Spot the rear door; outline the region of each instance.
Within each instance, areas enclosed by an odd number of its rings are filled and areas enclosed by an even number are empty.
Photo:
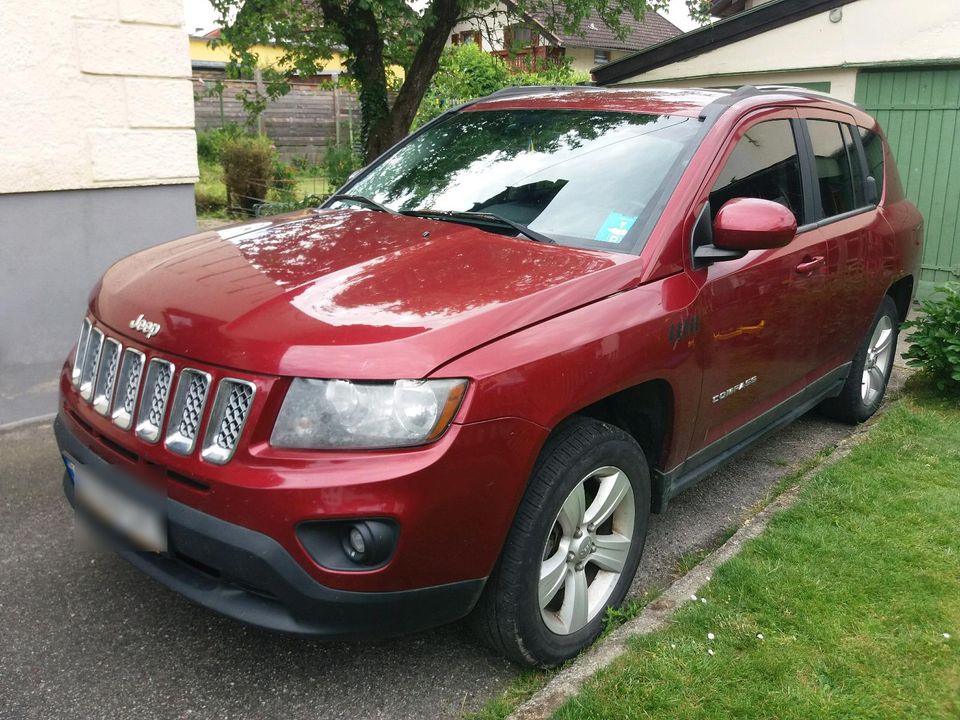
[[[807,231],[810,239],[823,249],[824,266],[819,269],[821,291],[825,293],[829,312],[818,318],[814,330],[817,337],[817,361],[811,380],[851,360],[875,312],[885,288],[878,285],[886,276],[881,265],[888,253],[882,246],[891,239],[889,228],[879,212],[874,198],[868,197],[865,180],[867,173],[865,159],[860,146],[859,131],[852,117],[843,113],[801,107],[802,128],[810,147],[809,160],[813,186],[811,205],[815,226]]]

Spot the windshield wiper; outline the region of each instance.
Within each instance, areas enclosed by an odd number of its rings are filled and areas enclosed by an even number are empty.
[[[327,202],[344,201],[352,201],[363,205],[374,210],[391,214],[398,214],[394,210],[376,201],[361,195],[355,194],[344,193],[340,194],[334,194],[327,199]]]
[[[549,244],[556,244],[556,240],[531,229],[527,226],[494,213],[484,212],[433,210],[399,210],[400,214],[417,217],[423,217],[464,223],[473,225],[478,224],[495,224],[508,227],[534,241]]]

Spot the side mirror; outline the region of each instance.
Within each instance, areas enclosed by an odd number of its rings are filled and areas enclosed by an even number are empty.
[[[717,248],[741,252],[753,250],[778,248],[786,245],[796,236],[797,224],[796,219],[792,212],[781,204],[767,200],[755,198],[735,198],[724,204],[719,211],[713,223],[713,243]]]

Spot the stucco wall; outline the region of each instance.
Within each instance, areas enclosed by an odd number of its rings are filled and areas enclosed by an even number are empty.
[[[955,0],[924,0],[922,7],[905,4],[900,0],[859,0],[842,6],[840,22],[832,22],[828,11],[729,45],[634,76],[621,84],[648,83],[666,83],[678,85],[731,85],[760,82],[765,83],[831,81],[831,93],[848,100],[853,100],[857,68],[892,63],[948,61],[960,58],[960,3]]]
[[[0,64],[4,69],[3,90],[4,106],[0,121],[0,193],[26,192],[139,185],[194,183],[197,173],[188,38],[183,26],[183,0],[3,0],[0,4],[0,28],[7,30],[0,48]]]
[[[571,60],[571,66],[576,71],[589,74],[592,68],[596,66],[594,59],[594,49],[590,48],[580,48],[573,47],[565,49],[565,57]],[[629,54],[629,52],[612,50],[611,53],[611,61],[615,61]]]

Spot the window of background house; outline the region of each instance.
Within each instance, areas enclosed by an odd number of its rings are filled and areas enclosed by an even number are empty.
[[[599,65],[609,63],[611,58],[611,53],[607,50],[598,50],[594,49],[594,64]]]
[[[455,46],[470,44],[475,44],[480,45],[480,31],[461,31],[463,32],[454,33],[451,37],[451,44]]]
[[[849,130],[844,132],[846,126],[836,122],[823,120],[808,120],[807,123],[814,153],[819,186],[819,192],[824,218],[835,216],[864,206],[863,180],[859,158]]]
[[[773,120],[759,123],[748,130],[738,143],[721,172],[710,195],[711,214],[715,217],[722,205],[733,198],[748,197],[770,200],[783,205],[793,212],[799,225],[804,223],[803,194],[799,159],[792,127],[789,120]]]
[[[882,193],[884,178],[884,158],[882,141],[879,135],[870,130],[863,128],[858,128],[860,133],[861,138],[866,157],[868,170],[868,174],[875,179],[878,193]]]
[[[530,27],[519,24],[516,24],[503,27],[504,43],[505,48],[509,49],[515,47],[526,47],[533,44],[533,33]]]

